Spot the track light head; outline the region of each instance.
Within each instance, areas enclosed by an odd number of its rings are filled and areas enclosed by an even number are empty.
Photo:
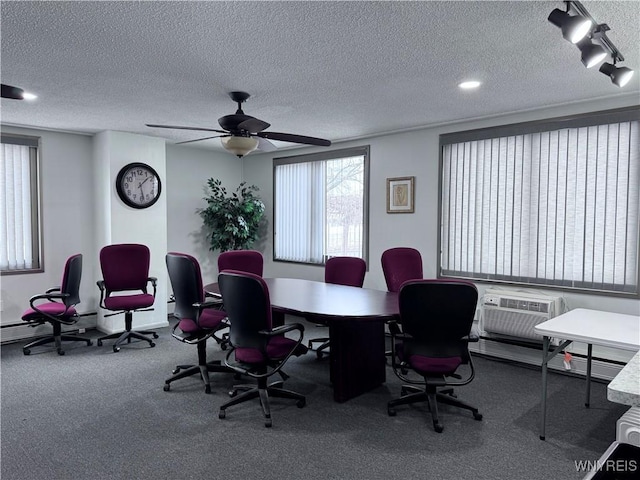
[[[593,22],[588,18],[578,15],[572,16],[567,12],[565,12],[559,9],[554,9],[548,17],[549,22],[555,25],[561,29],[563,37],[570,42],[575,44],[585,37],[588,34],[592,27]]]
[[[616,67],[615,64],[607,63],[603,63],[600,68],[599,71],[606,75],[610,77],[612,82],[617,86],[622,87],[626,85],[631,79],[634,73],[633,70],[626,67]]]
[[[607,57],[607,53],[601,45],[595,44],[588,38],[584,38],[576,44],[581,52],[581,61],[588,69],[596,65],[602,61]]]

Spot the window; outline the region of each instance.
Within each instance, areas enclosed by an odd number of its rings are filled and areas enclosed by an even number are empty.
[[[450,134],[441,136],[441,247],[440,272],[442,276],[542,285],[638,295],[640,154],[640,109],[630,108],[575,117]]]
[[[318,264],[323,264],[327,258],[334,256],[353,256],[368,259],[368,210],[369,146],[306,155],[274,159],[274,260]]]
[[[38,138],[2,135],[0,147],[0,181],[1,187],[0,200],[0,270],[4,273],[15,273],[27,271],[41,271],[40,240],[38,197]]]

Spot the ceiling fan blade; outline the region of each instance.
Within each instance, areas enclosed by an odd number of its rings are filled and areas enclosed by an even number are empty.
[[[212,139],[216,138],[227,137],[231,135],[215,135],[217,136],[206,137],[192,140],[177,142],[176,141],[175,145],[185,144],[195,142]]]
[[[271,126],[268,123],[253,117],[252,117],[243,121],[237,125],[238,130],[243,130],[251,133],[255,133],[260,132]]]
[[[276,132],[257,132],[256,135],[262,138],[273,140],[313,145],[322,146],[331,146],[331,141],[319,138],[292,134]]]
[[[260,151],[267,152],[273,151],[277,150],[277,147],[272,143],[270,141],[260,137],[257,137],[258,142],[258,147],[257,147]]]
[[[223,131],[221,130],[208,128],[198,127],[179,126],[169,125],[147,124],[144,125],[154,128],[180,129],[184,130],[188,130],[205,131],[221,133],[225,134],[229,132]]]
[[[1,97],[11,99],[22,100],[24,97],[24,91],[22,88],[4,84],[1,84]]]

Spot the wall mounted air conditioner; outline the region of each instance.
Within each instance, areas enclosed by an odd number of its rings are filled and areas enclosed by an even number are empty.
[[[541,342],[543,338],[534,332],[534,326],[562,313],[562,297],[534,293],[495,289],[487,289],[483,298],[482,307],[482,330],[490,335],[504,336]]]

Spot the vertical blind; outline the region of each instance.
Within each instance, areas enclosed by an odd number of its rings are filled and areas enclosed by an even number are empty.
[[[604,291],[638,293],[640,154],[639,121],[628,121],[480,139],[442,145],[441,248],[441,275],[559,286]]]
[[[0,267],[1,271],[25,270],[39,268],[39,263],[37,220],[34,220],[34,208],[36,208],[35,182],[36,148],[25,141],[27,145],[11,143],[5,143],[5,138],[0,146],[0,238],[1,242],[0,251]]]
[[[322,264],[331,256],[346,255],[367,258],[367,240],[366,236],[368,193],[368,147],[355,147],[347,149],[275,159],[274,164],[274,260],[318,264]]]

